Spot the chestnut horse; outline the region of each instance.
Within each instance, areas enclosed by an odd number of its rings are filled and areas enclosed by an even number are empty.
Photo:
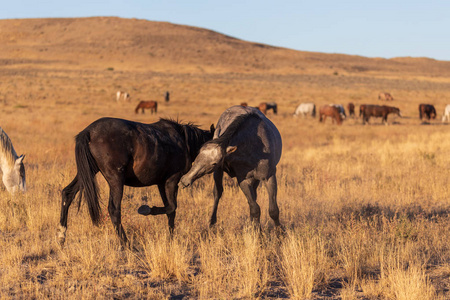
[[[392,113],[396,114],[401,117],[403,117],[402,116],[399,109],[400,108],[383,105],[384,106],[374,105],[364,105],[363,116],[363,124],[364,124],[369,121],[370,117],[381,117],[384,124],[387,125],[387,118],[390,113]]]
[[[360,107],[359,113],[359,117],[362,117],[364,114],[365,107],[366,105],[365,104],[361,104]]]
[[[325,121],[327,117],[331,117],[333,122],[333,124],[335,120],[338,125],[341,125],[343,120],[342,115],[339,108],[333,105],[324,105],[319,108],[319,113],[320,119],[319,117],[319,122],[325,122]]]
[[[140,101],[135,110],[135,113],[138,113],[138,110],[141,109],[142,109],[142,113],[144,113],[144,109],[149,109],[151,110],[151,114],[153,114],[153,111],[156,115],[157,111],[157,102],[152,100],[148,101]]]
[[[276,113],[277,115],[277,104],[274,102],[265,103],[267,102],[261,102],[263,103],[260,103],[258,108],[262,113],[266,115],[268,110],[272,109],[275,115]]]
[[[350,104],[349,102],[347,106],[349,113],[349,117],[353,117],[351,116],[355,117],[355,106],[351,101]]]
[[[437,115],[436,112],[436,110],[434,106],[430,104],[420,104],[419,107],[419,115],[421,120],[425,117],[427,117],[428,120],[433,119],[435,119]]]

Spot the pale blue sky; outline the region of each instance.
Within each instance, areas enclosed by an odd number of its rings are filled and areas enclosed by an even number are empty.
[[[354,0],[299,0],[295,1],[241,0],[216,1],[196,0],[67,0],[10,0],[1,2],[0,19],[23,18],[109,16],[144,19],[154,21],[167,21],[172,23],[206,28],[244,40],[299,50],[329,53],[356,54],[361,56],[390,58],[403,56],[424,57],[450,61],[450,0],[380,0],[376,1]]]

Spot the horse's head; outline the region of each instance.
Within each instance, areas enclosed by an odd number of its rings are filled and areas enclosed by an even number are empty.
[[[432,110],[430,115],[431,119],[436,119],[437,115],[436,111],[434,107],[432,107]]]
[[[3,181],[7,189],[10,193],[14,193],[18,190],[25,193],[26,189],[25,169],[24,167],[23,160],[25,156],[22,155],[16,159],[13,166],[8,170],[3,170]]]
[[[226,147],[218,143],[213,142],[209,142],[202,146],[199,153],[194,162],[189,172],[184,175],[179,182],[179,186],[184,187],[188,187],[196,180],[207,174],[210,174],[223,165],[223,162],[226,156],[234,152],[238,148],[235,146],[230,146]]]
[[[276,103],[273,107],[273,110],[274,114],[277,114],[277,107]]]

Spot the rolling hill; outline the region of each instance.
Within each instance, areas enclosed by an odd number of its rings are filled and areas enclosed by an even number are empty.
[[[401,58],[391,59],[371,58],[338,54],[328,54],[300,51],[244,41],[206,29],[160,22],[112,17],[93,17],[91,18],[57,19],[22,19],[0,20],[0,66],[10,68],[26,64],[41,68],[51,68],[55,66],[73,69],[80,68],[93,69],[109,67],[124,70],[137,70],[179,73],[221,73],[226,72],[249,73],[299,74],[339,72],[351,74],[356,73],[405,73],[426,76],[450,76],[450,63],[424,58]]]

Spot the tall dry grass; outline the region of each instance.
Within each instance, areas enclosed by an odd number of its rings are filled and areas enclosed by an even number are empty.
[[[435,100],[438,113],[449,97],[446,80],[437,84],[435,79],[422,78],[413,86],[413,75],[388,77],[382,74],[369,74],[354,82],[352,78],[320,74],[311,78],[279,75],[225,74],[155,75],[129,72],[94,71],[90,73],[57,71],[45,73],[37,80],[25,71],[13,81],[0,74],[1,126],[11,138],[18,154],[25,153],[28,193],[12,196],[0,187],[0,298],[124,298],[249,299],[254,298],[341,299],[444,299],[449,297],[450,243],[444,237],[449,234],[450,193],[448,172],[450,165],[450,143],[448,126],[432,120],[427,127],[417,119],[417,103]],[[169,238],[166,216],[142,216],[136,213],[140,204],[161,205],[157,188],[125,188],[122,209],[124,226],[134,248],[122,250],[106,213],[108,186],[99,174],[103,223],[98,227],[92,226],[84,203],[79,210],[75,202],[70,209],[66,245],[61,249],[55,240],[61,199],[60,192],[76,174],[73,137],[87,125],[101,116],[113,116],[150,123],[164,117],[194,122],[207,129],[228,106],[239,103],[244,99],[251,105],[275,98],[279,104],[279,115],[268,115],[279,129],[283,138],[283,155],[278,167],[278,201],[286,234],[278,237],[268,214],[267,194],[263,188],[258,191],[258,201],[262,209],[262,233],[255,233],[249,228],[247,203],[234,180],[224,177],[225,191],[219,206],[217,228],[208,230],[208,221],[212,206],[212,179],[210,175],[196,182],[192,188],[180,190],[175,235]],[[319,123],[317,119],[294,119],[291,115],[299,101],[314,101],[318,105],[331,102],[371,103],[382,87],[380,82],[387,83],[407,119],[389,118],[390,126],[380,126],[375,119],[372,125],[362,126],[360,120],[348,119],[342,127]],[[134,103],[114,103],[114,94],[119,85],[149,96],[170,89],[175,91],[170,104],[162,104],[157,116],[134,114]]]

